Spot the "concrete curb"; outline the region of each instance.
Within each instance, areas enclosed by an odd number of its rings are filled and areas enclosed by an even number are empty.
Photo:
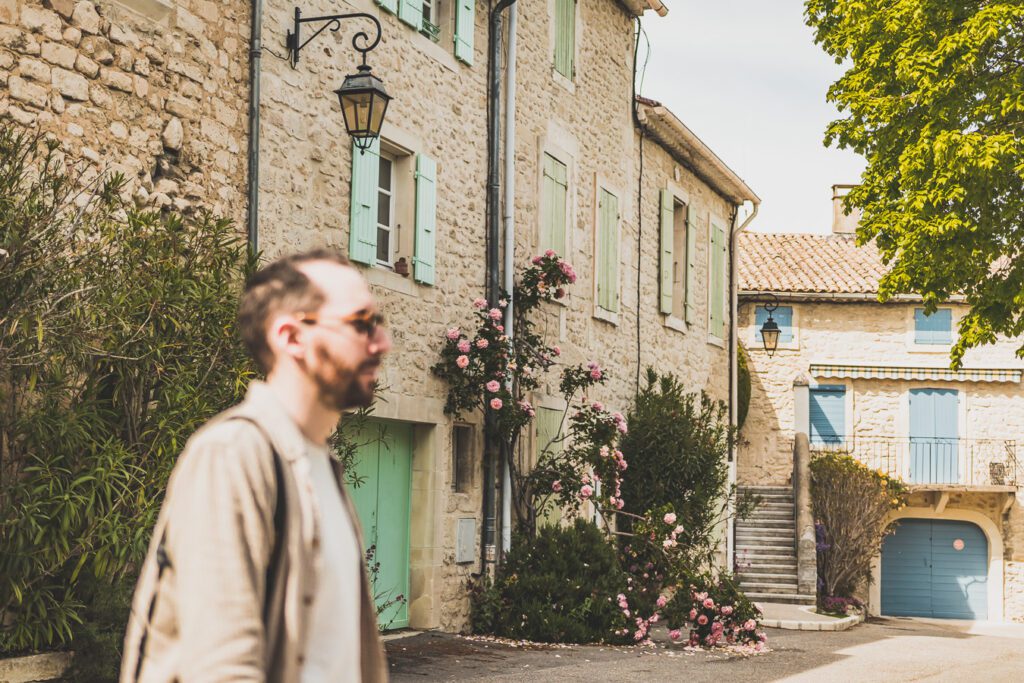
[[[57,652],[17,657],[0,659],[0,683],[26,683],[34,681],[46,681],[57,680],[63,675],[70,665],[73,654],[69,652]]]
[[[814,618],[796,620],[792,619],[779,619],[763,618],[761,623],[763,627],[805,631],[844,631],[864,621],[865,617],[862,613],[840,618],[830,618],[817,614],[812,607],[806,606],[799,609],[814,617]]]

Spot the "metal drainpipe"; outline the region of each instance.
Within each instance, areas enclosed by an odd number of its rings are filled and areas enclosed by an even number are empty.
[[[516,48],[517,4],[509,6],[507,58],[505,78],[506,96],[505,111],[504,172],[505,187],[504,200],[504,288],[508,295],[508,304],[505,310],[504,326],[506,333],[511,339],[514,333],[513,316],[514,296],[515,216],[515,128],[516,96]],[[511,473],[507,459],[503,466],[501,525],[502,553],[508,553],[511,545]],[[511,378],[506,381],[511,389]]]
[[[263,0],[253,0],[251,21],[249,86],[250,92],[248,115],[249,137],[248,141],[247,216],[247,232],[249,249],[252,254],[259,250],[258,233],[259,167],[260,93],[260,79],[261,67]]]
[[[736,228],[741,204],[736,205],[736,211],[730,238],[729,250],[730,272],[729,282],[730,302],[729,361],[729,419],[731,425],[735,425],[737,420],[738,382],[738,328],[736,320],[738,313],[738,297],[737,290],[738,266],[736,256],[736,244],[738,236],[751,222],[757,215],[759,208],[759,202],[753,202],[753,212]],[[735,541],[734,537],[735,523],[733,515],[735,508],[735,499],[731,498],[728,503],[729,507],[727,521],[727,567],[730,572],[734,570]],[[737,466],[735,448],[735,439],[729,443],[728,484],[731,491],[737,479]]]

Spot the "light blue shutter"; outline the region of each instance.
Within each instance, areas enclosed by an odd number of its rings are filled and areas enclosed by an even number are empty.
[[[436,213],[436,162],[420,153],[417,157],[416,184],[415,247],[414,266],[414,280],[431,285],[435,284]]]
[[[399,0],[376,0],[377,4],[386,10],[394,14],[398,13],[398,4]]]
[[[454,51],[456,58],[469,65],[473,63],[475,25],[475,0],[454,0],[457,2],[456,9],[455,34],[454,39]]]
[[[956,483],[959,479],[958,456],[958,394],[957,390],[922,388],[909,391],[910,433],[910,483]]]
[[[352,154],[350,225],[349,258],[353,261],[372,265],[376,260],[378,200],[379,166],[379,138],[374,140],[371,146],[365,151],[359,150],[353,142]]]
[[[685,319],[687,323],[693,323],[696,319],[696,241],[697,233],[695,208],[688,205],[686,223],[686,260]]]
[[[674,216],[674,198],[668,189],[662,189],[660,195],[660,312],[671,315],[673,308],[672,294],[673,280]]]
[[[404,22],[415,28],[418,31],[422,26],[422,0],[397,0],[399,3],[399,18]]]
[[[781,306],[772,312],[772,317],[780,329],[779,343],[787,343],[792,342],[794,337],[792,324],[793,312],[792,307],[788,306]],[[762,306],[756,306],[755,313],[756,341],[762,342],[761,328],[768,317],[766,309]]]
[[[845,440],[845,385],[821,385],[811,389],[809,394],[810,439],[812,444],[836,446],[842,444]]]
[[[930,315],[925,315],[924,308],[915,308],[915,343],[922,344],[946,344],[951,343],[952,339],[951,329],[952,325],[951,309],[939,309]]]

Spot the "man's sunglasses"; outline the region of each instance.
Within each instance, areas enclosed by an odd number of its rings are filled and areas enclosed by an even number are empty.
[[[371,337],[375,336],[378,330],[386,325],[385,317],[380,313],[366,310],[362,310],[348,316],[333,319],[342,324],[350,326],[358,333]],[[315,314],[300,312],[295,315],[299,321],[310,326],[323,324]],[[329,325],[326,329],[332,329]]]

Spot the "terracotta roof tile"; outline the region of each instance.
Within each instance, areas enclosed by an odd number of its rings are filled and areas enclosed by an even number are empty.
[[[739,237],[738,283],[740,291],[839,293],[877,293],[880,279],[887,270],[874,243],[858,247],[853,234],[788,234],[743,232]]]

